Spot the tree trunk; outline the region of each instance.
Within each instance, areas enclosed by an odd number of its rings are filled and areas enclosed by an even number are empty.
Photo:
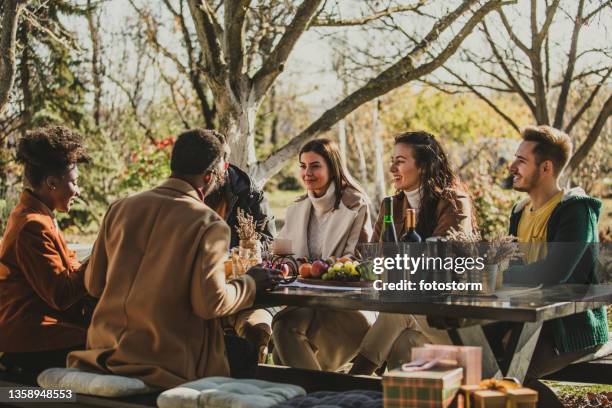
[[[276,86],[273,85],[270,89],[268,97],[269,105],[268,104],[270,115],[272,116],[269,128],[265,133],[264,140],[264,144],[270,144],[274,147],[278,142],[278,107],[277,103]]]
[[[375,208],[377,208],[386,195],[386,187],[384,174],[385,172],[382,158],[384,153],[384,149],[380,126],[379,114],[380,108],[380,100],[377,98],[374,102],[372,115],[373,119],[372,136],[375,152],[375,156],[378,160],[375,160],[374,200]]]
[[[94,89],[94,103],[93,116],[96,127],[100,126],[102,90],[102,84],[100,68],[100,43],[99,28],[100,20],[96,15],[92,7],[92,0],[87,0],[87,6],[88,8],[86,18],[87,18],[92,46],[91,63],[91,72]]]
[[[0,114],[3,112],[8,103],[15,78],[16,71],[15,52],[16,35],[19,18],[22,10],[25,5],[25,1],[21,0],[3,0],[4,4],[3,14],[1,22],[0,35]]]
[[[338,137],[340,154],[342,162],[346,165],[348,165],[347,154],[347,144],[346,127],[346,123],[344,119],[343,119],[338,122]]]
[[[297,8],[294,16],[271,51],[263,60],[260,68],[251,76],[247,74],[244,64],[245,23],[249,1],[225,2],[223,25],[209,2],[200,0],[187,0],[204,58],[202,72],[215,98],[219,115],[220,129],[225,132],[233,149],[231,160],[246,171],[258,185],[262,185],[272,176],[282,169],[287,161],[292,159],[303,144],[330,128],[360,106],[400,86],[429,74],[444,64],[456,51],[464,40],[488,13],[504,4],[503,0],[491,0],[472,11],[478,0],[465,0],[447,14],[437,20],[420,41],[406,54],[328,110],[301,132],[260,162],[256,161],[254,133],[256,114],[261,102],[284,68],[293,49],[322,4],[322,0],[304,0]],[[471,16],[435,56],[416,65],[428,52],[432,44],[458,20],[471,11]],[[381,171],[382,188],[384,192],[384,171]]]
[[[363,138],[359,132],[353,132],[353,136],[355,140],[356,149],[357,149],[359,168],[359,181],[361,185],[365,188],[367,187],[369,183],[368,179],[367,166],[364,150]]]
[[[220,130],[226,137],[228,142],[232,149],[230,162],[249,174],[251,173],[251,167],[255,165],[257,161],[255,146],[255,129],[257,112],[260,106],[261,101],[256,101],[251,91],[247,90],[242,90],[239,98],[233,98],[233,92],[226,89],[224,93],[215,98],[217,106],[217,113],[220,125]]]
[[[29,68],[30,56],[30,51],[28,35],[30,24],[26,22],[20,27],[18,35],[23,48],[19,68],[21,79],[20,83],[23,96],[23,109],[21,115],[22,127],[21,127],[23,136],[31,127],[33,119],[34,102],[32,97],[30,67]]]

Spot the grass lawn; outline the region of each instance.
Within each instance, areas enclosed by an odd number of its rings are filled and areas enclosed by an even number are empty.
[[[285,211],[288,206],[295,201],[295,199],[301,195],[305,194],[305,190],[297,191],[285,191],[276,189],[275,191],[265,193],[272,213],[275,218],[275,221],[277,232],[281,229],[285,221]]]
[[[542,381],[554,390],[556,394],[584,395],[588,393],[594,393],[609,392],[612,386],[608,385],[596,384],[591,384],[573,383],[550,381]]]

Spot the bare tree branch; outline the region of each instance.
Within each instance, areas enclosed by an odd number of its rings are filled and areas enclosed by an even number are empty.
[[[422,82],[437,89],[445,92],[450,94],[463,93],[470,92],[472,87],[477,90],[481,89],[486,90],[502,93],[515,93],[515,89],[503,88],[497,87],[492,85],[475,83],[470,83],[466,81],[457,82],[447,81],[443,81],[437,80],[436,82],[429,80],[422,80]],[[445,87],[461,88],[465,88],[463,90],[455,92],[448,92],[448,89],[444,88]],[[444,67],[445,71],[448,68]]]
[[[237,87],[240,83],[243,77],[244,55],[244,41],[245,19],[251,0],[226,0],[224,11],[224,25],[225,29],[224,36],[225,54],[228,61],[229,71],[229,78],[235,94],[239,94]]]
[[[483,22],[483,28],[488,42],[495,57],[496,57],[497,61],[507,77],[509,81],[520,96],[530,109],[534,116],[536,115],[536,109],[535,105],[527,93],[515,77],[510,69],[506,63],[506,61],[500,53],[488,30],[487,26],[485,22]]]
[[[602,67],[594,69],[590,70],[587,70],[580,73],[571,78],[571,82],[579,81],[586,78],[593,76],[604,76],[609,69],[609,67]],[[552,84],[552,88],[560,88],[563,84],[563,80],[557,82]]]
[[[468,53],[465,54],[465,59],[472,64],[473,64],[476,69],[488,76],[498,81],[502,84],[505,85],[507,90],[512,90],[512,92],[516,92],[514,85],[497,73],[491,70],[485,69],[484,64],[477,61]]]
[[[610,0],[606,0],[602,1],[600,6],[594,9],[591,13],[587,14],[584,18],[584,23],[586,23],[593,17],[603,10],[604,8],[612,6]]]
[[[123,91],[128,100],[134,114],[134,117],[138,125],[141,127],[145,134],[145,136],[153,145],[156,141],[152,127],[143,120],[141,115],[138,109],[139,102],[138,101],[138,87],[133,91],[127,88],[124,81],[109,75],[108,77],[110,81],[114,83],[119,89]]]
[[[501,19],[503,25],[506,31],[513,42],[527,55],[529,54],[529,49],[516,35],[513,30],[511,25],[502,9],[501,8],[498,12]]]
[[[512,118],[507,114],[489,98],[454,72],[445,66],[444,69],[448,72],[458,80],[473,93],[479,98],[489,105],[491,108],[518,132],[520,132],[520,128]]]
[[[211,75],[210,78],[216,82],[223,87],[224,67],[225,63],[220,41],[223,36],[223,30],[216,19],[214,10],[210,6],[207,0],[188,0],[188,4],[192,15],[200,45],[205,56],[206,69],[210,71]]]
[[[575,115],[574,115],[565,129],[565,133],[570,133],[586,111],[592,104],[595,98],[603,86],[606,81],[612,73],[612,68],[609,68],[606,74],[595,87],[589,96]]]
[[[540,34],[537,25],[537,8],[538,0],[531,0],[530,26],[531,28],[531,47],[526,52],[531,65],[531,78],[533,83],[535,96],[535,119],[538,124],[549,124],[549,117],[546,96],[546,91],[543,68],[541,57],[541,47]],[[550,14],[548,9],[547,12],[547,19]]]
[[[350,26],[363,25],[368,23],[391,15],[396,13],[412,11],[416,11],[426,3],[424,0],[420,0],[417,4],[412,5],[389,7],[388,8],[369,15],[356,18],[345,19],[323,18],[316,18],[310,25],[310,27],[333,27]]]
[[[541,46],[545,38],[547,38],[549,29],[552,23],[560,2],[560,0],[554,0],[551,5],[547,5],[545,21],[541,29],[537,33],[534,42],[540,46]]]
[[[176,95],[178,91],[175,86],[176,86],[177,79],[172,78],[164,73],[162,68],[158,62],[158,67],[162,80],[167,84],[170,89],[170,93],[172,102],[175,109],[185,129],[191,128],[190,124],[179,105]]]
[[[145,31],[146,37],[151,45],[155,48],[155,50],[167,58],[174,62],[176,67],[179,72],[186,75],[188,74],[188,70],[178,56],[165,47],[159,42],[157,29],[160,25],[159,22],[154,20],[150,13],[141,9],[135,4],[133,0],[128,0],[131,6],[136,12],[145,26]]]
[[[569,92],[572,82],[576,61],[576,57],[579,34],[582,26],[582,16],[584,4],[584,0],[579,0],[577,11],[574,21],[574,25],[571,38],[567,66],[563,78],[560,92],[557,104],[553,126],[559,129],[563,128],[563,120],[567,105]]]
[[[551,86],[550,79],[551,68],[550,49],[550,37],[547,36],[545,40],[544,47],[544,55],[545,61],[544,59],[545,71],[545,81],[547,93],[549,91]]]
[[[315,13],[321,4],[323,0],[305,0],[298,8],[295,16],[277,45],[264,62],[262,66],[254,76],[253,79],[255,95],[257,99],[261,98],[267,91],[274,81],[283,70],[286,62],[290,54],[298,40],[308,26]]]
[[[540,57],[542,41],[545,37],[547,32],[539,31],[537,25],[537,0],[531,0],[531,12],[530,16],[531,26],[531,48],[528,47],[518,38],[502,9],[498,11],[503,25],[510,38],[529,59],[532,70],[532,77],[535,95],[535,102],[533,111],[536,120],[539,124],[548,123],[548,108],[546,104],[546,87],[544,81],[544,74],[542,64]],[[546,20],[546,28],[550,27],[556,6],[552,5],[547,11]]]
[[[581,162],[585,159],[589,152],[596,142],[606,122],[612,114],[612,94],[608,96],[608,97],[595,122],[591,128],[586,138],[579,148],[575,152],[570,161],[566,171],[570,175],[572,170],[577,168]]]
[[[77,51],[81,51],[79,46],[71,35],[67,34],[65,30],[63,32],[61,27],[56,27],[60,33],[57,34],[50,28],[38,21],[38,20],[35,14],[31,12],[26,8],[24,8],[23,13],[25,19],[27,19],[30,24],[37,29],[46,34],[49,39],[63,47],[67,49],[73,49]]]
[[[437,40],[442,33],[471,8],[478,1],[472,0],[467,0],[450,13],[437,21],[427,35],[406,56],[342,100],[333,107],[325,112],[315,121],[298,135],[259,164],[253,173],[255,180],[260,182],[280,170],[286,161],[297,152],[300,146],[320,133],[330,129],[336,123],[355,109],[365,103],[399,86],[428,74],[444,64],[449,57],[454,53],[465,39],[490,11],[507,3],[497,0],[488,2],[476,11],[436,58],[417,67],[413,63],[427,50],[427,46]]]
[[[4,0],[4,5],[0,35],[0,115],[8,103],[12,87],[14,83],[16,71],[15,52],[16,35],[19,18],[22,11],[26,3],[24,0]]]
[[[161,44],[159,40],[157,27],[161,24],[148,12],[141,9],[134,4],[133,0],[128,0],[144,24],[145,28],[146,38],[156,51],[164,56],[174,63],[178,72],[186,76],[191,84],[196,94],[204,121],[207,128],[214,128],[214,119],[215,113],[208,100],[206,93],[206,87],[200,74],[200,68],[195,56],[197,52],[194,48],[191,37],[191,33],[187,27],[183,10],[184,0],[180,1],[178,10],[173,7],[169,0],[162,0],[167,9],[173,16],[175,21],[179,24],[187,57],[186,63],[174,52],[167,47]],[[169,82],[165,82],[170,86]]]

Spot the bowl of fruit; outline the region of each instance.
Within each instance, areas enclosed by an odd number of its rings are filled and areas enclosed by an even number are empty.
[[[342,257],[337,259],[333,256],[324,260],[323,259],[309,260],[302,258],[298,259],[299,264],[299,273],[298,280],[305,283],[317,285],[338,286],[368,287],[371,286],[375,276],[372,272],[372,263],[369,261],[363,261],[355,260],[349,257]]]

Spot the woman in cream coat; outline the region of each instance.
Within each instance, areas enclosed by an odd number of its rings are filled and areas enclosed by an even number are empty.
[[[299,154],[301,178],[307,190],[307,194],[297,199],[286,211],[285,225],[278,237],[291,239],[295,256],[313,259],[325,259],[331,256],[339,257],[353,254],[358,242],[368,242],[372,234],[367,197],[352,179],[342,164],[336,145],[327,139],[316,139],[303,146]],[[273,323],[273,336],[275,347],[274,358],[277,363],[293,367],[320,370],[336,370],[354,357],[363,337],[375,319],[375,314],[366,312],[337,310],[326,308],[289,307],[276,314]]]

